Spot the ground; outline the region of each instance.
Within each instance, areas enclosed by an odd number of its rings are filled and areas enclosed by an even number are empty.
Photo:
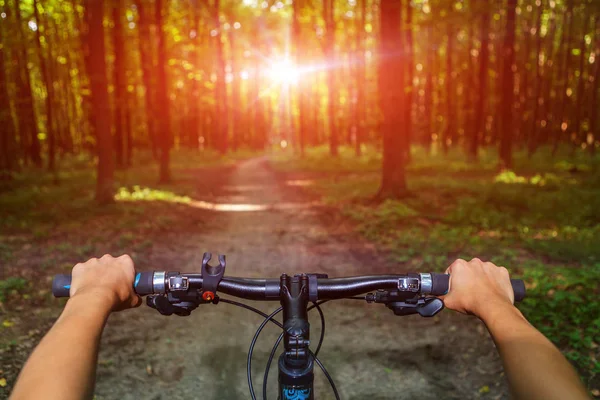
[[[227,254],[227,274],[232,276],[277,277],[283,272],[323,272],[333,276],[407,272],[406,264],[391,261],[388,253],[356,233],[353,223],[303,188],[308,176],[274,170],[266,158],[254,158],[231,166],[181,170],[180,178],[197,189],[191,198],[167,197],[168,207],[159,201],[136,201],[135,188],[122,193],[122,220],[126,224],[130,215],[142,216],[136,226],[118,224],[108,230],[101,214],[86,219],[86,225],[96,239],[91,242],[82,236],[81,228],[70,230],[59,225],[43,234],[43,243],[56,249],[62,243],[69,243],[54,260],[64,270],[82,257],[123,250],[133,253],[138,269],[199,271],[203,251]],[[348,300],[323,305],[327,323],[325,340],[320,358],[334,378],[343,399],[371,399],[509,398],[500,362],[492,342],[482,323],[473,318],[446,311],[429,320],[417,316],[396,317],[382,305],[370,305]],[[225,399],[249,398],[245,370],[248,346],[261,317],[228,304],[202,306],[189,317],[165,317],[146,307],[112,315],[102,340],[96,392],[97,399],[190,399],[194,398]],[[53,305],[44,305],[35,311],[26,303],[2,310],[6,326],[2,335],[13,336],[13,344],[2,348],[0,359],[7,386],[0,390],[0,399],[6,396],[26,355],[60,311],[57,299]],[[264,331],[254,354],[253,370],[255,386],[260,387],[264,366],[277,332],[274,326]],[[34,253],[44,253],[12,237],[11,265],[16,270],[22,255],[27,254],[25,265],[35,263]],[[316,390],[320,399],[334,398],[322,374],[316,371]],[[40,273],[32,273],[27,279],[44,281],[37,289],[49,284],[48,277],[59,271],[53,266]],[[269,397],[276,399],[276,372],[271,368]],[[318,337],[319,319],[311,320],[314,338]],[[274,304],[255,304],[264,311],[274,309]],[[215,209],[214,204],[233,204],[237,207],[220,206]]]

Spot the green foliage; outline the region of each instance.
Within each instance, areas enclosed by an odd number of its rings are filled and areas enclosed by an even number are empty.
[[[273,165],[284,170],[301,170],[313,173],[319,178],[311,188],[356,223],[356,230],[390,251],[394,260],[403,263],[403,270],[420,270],[443,271],[454,259],[480,257],[506,266],[527,281],[529,297],[520,307],[533,324],[557,344],[587,377],[599,373],[600,304],[598,283],[600,279],[600,202],[599,157],[582,159],[578,157],[553,159],[548,152],[540,152],[531,160],[524,154],[516,154],[514,171],[497,172],[495,154],[483,154],[479,163],[468,163],[460,153],[451,153],[446,157],[439,155],[425,155],[421,149],[415,150],[407,173],[410,195],[402,199],[373,203],[371,199],[377,191],[380,177],[364,161],[344,159],[355,158],[349,148],[342,151],[338,160],[331,160],[320,150],[308,153],[303,160],[277,155]],[[371,149],[366,149],[365,160],[372,160]],[[315,174],[319,168],[329,173]]]
[[[9,295],[13,295],[23,291],[26,288],[27,282],[25,279],[16,277],[10,277],[5,280],[0,280],[0,302],[4,302]]]

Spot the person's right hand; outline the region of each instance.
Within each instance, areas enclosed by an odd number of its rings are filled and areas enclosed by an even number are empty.
[[[467,314],[473,314],[484,320],[485,313],[499,306],[514,304],[514,293],[507,269],[503,267],[499,267],[490,262],[483,262],[477,257],[468,262],[461,259],[456,260],[445,272],[450,275],[449,284],[449,293],[442,298],[447,308]]]
[[[72,281],[70,289],[70,297],[75,298],[86,294],[90,294],[105,300],[109,311],[118,311],[139,306],[142,302],[140,297],[134,291],[133,286],[135,271],[134,264],[131,258],[127,255],[123,255],[119,257],[115,258],[107,254],[99,259],[93,258],[84,263],[80,263],[74,266],[72,273]]]

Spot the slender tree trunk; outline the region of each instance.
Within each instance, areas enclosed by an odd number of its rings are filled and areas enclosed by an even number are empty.
[[[123,131],[125,122],[125,116],[128,112],[126,99],[125,52],[125,39],[123,35],[123,26],[122,22],[124,7],[123,0],[113,0],[113,7],[112,5],[114,27],[113,30],[113,38],[114,54],[115,58],[113,71],[114,87],[114,146],[117,166],[122,168],[125,164],[124,161],[125,143]]]
[[[519,78],[519,107],[521,116],[518,126],[518,142],[523,143],[527,143],[531,133],[529,130],[529,121],[530,117],[529,113],[530,107],[530,102],[529,73],[531,66],[532,27],[534,18],[534,13],[530,11],[531,18],[525,19],[521,25],[525,43],[524,50],[524,55],[523,66]],[[539,9],[543,9],[543,2],[540,2],[540,5],[535,7]]]
[[[301,157],[303,157],[305,149],[307,132],[306,98],[305,91],[307,89],[307,85],[301,80],[298,84],[298,88],[297,90],[299,103],[298,108],[299,113],[298,118],[299,124],[298,139]],[[293,5],[292,28],[291,33],[296,65],[302,65],[303,61],[304,51],[302,43],[301,31],[299,19],[300,18],[301,0],[294,0]]]
[[[166,64],[167,64],[165,27],[163,21],[163,0],[156,0],[155,7],[155,18],[157,26],[157,88],[156,92],[157,96],[157,111],[159,131],[158,133],[160,153],[160,158],[159,162],[160,168],[159,183],[167,183],[171,181],[170,170],[170,150],[172,143],[172,138],[170,130],[170,116]]]
[[[89,15],[89,32],[87,36],[89,43],[89,48],[94,50],[90,52],[90,66],[89,75],[91,90],[93,113],[97,116],[106,116],[110,114],[107,73],[105,57],[105,43],[103,22],[104,0],[85,0],[85,6]],[[113,202],[113,175],[114,167],[110,123],[110,118],[98,117],[95,121],[96,147],[98,157],[96,199],[103,204]]]
[[[367,105],[366,98],[366,87],[367,83],[366,76],[366,56],[365,58],[367,36],[366,27],[367,0],[358,0],[360,5],[360,13],[359,26],[357,30],[357,78],[357,120],[355,135],[355,155],[360,157],[362,144],[365,139],[366,117],[366,109]]]
[[[411,158],[412,130],[413,129],[412,122],[413,95],[414,63],[413,35],[412,18],[412,1],[406,1],[406,23],[405,27],[406,39],[406,45],[403,54],[406,54],[406,69],[407,73],[406,88],[403,88],[405,93],[405,112],[404,121],[406,132],[406,141],[405,145],[406,155],[406,163],[410,162]]]
[[[39,13],[37,0],[33,0],[33,4],[34,14],[37,25],[36,34],[36,47],[38,55],[42,80],[46,89],[45,105],[46,111],[46,127],[48,142],[48,171],[54,171],[55,169],[56,139],[54,129],[54,114],[53,110],[54,94],[53,84],[42,46],[41,41],[41,30],[42,24]],[[48,29],[45,27],[44,32],[46,41],[51,40],[48,36]]]
[[[202,113],[200,95],[200,83],[195,73],[191,82],[191,112],[189,120],[189,126],[186,138],[186,145],[191,149],[197,150],[199,145],[199,140],[200,134],[199,129],[199,123]],[[198,2],[193,1],[191,6],[192,8],[191,12],[192,24],[194,34],[192,40],[192,44],[189,57],[192,63],[195,67],[195,71],[199,71],[201,69],[199,53],[198,49],[200,45],[200,11]]]
[[[477,101],[475,107],[475,121],[470,143],[469,154],[475,160],[478,156],[478,151],[480,139],[483,140],[485,136],[486,118],[486,108],[488,95],[487,92],[487,85],[489,70],[489,34],[490,16],[488,8],[484,6],[481,16],[481,46],[479,58],[480,59],[478,75],[479,84]]]
[[[555,155],[564,132],[566,132],[568,127],[568,117],[569,97],[567,93],[569,82],[569,71],[571,56],[571,40],[573,32],[573,0],[567,0],[567,10],[564,17],[563,32],[561,42],[566,42],[566,47],[559,46],[559,49],[564,49],[564,63],[562,67],[560,77],[561,75],[561,101],[558,110],[559,117],[558,121],[560,124],[557,128],[557,132],[554,137],[554,141],[552,154]],[[565,36],[565,28],[567,32]]]
[[[336,157],[338,153],[339,140],[336,122],[336,106],[335,101],[336,93],[336,87],[335,70],[332,68],[327,68],[327,87],[328,111],[329,139],[330,155]],[[333,0],[323,0],[323,13],[325,24],[325,37],[324,52],[327,63],[335,64],[334,46],[335,42],[335,30],[334,9]]]
[[[595,53],[593,82],[592,82],[590,106],[590,122],[587,140],[588,147],[590,154],[595,154],[595,144],[600,135],[597,131],[598,114],[600,111],[598,108],[598,92],[600,85],[600,16],[595,16]]]
[[[503,93],[501,107],[502,125],[502,134],[500,140],[500,156],[503,168],[511,169],[513,164],[512,159],[513,116],[514,78],[512,68],[515,61],[515,52],[514,48],[515,42],[515,36],[516,14],[517,0],[508,0],[507,16],[503,50]]]
[[[230,61],[231,71],[233,78],[231,85],[231,149],[235,152],[239,147],[243,138],[243,127],[244,125],[241,101],[241,81],[239,63],[237,56],[235,34],[233,30],[230,30],[229,39],[230,50],[229,53],[231,58]]]
[[[144,99],[145,101],[145,123],[154,158],[158,160],[158,142],[156,126],[154,122],[155,118],[154,93],[154,89],[152,73],[153,66],[152,57],[152,49],[150,37],[150,24],[144,3],[144,0],[135,0],[138,16],[139,38],[139,47],[142,75],[142,79],[145,89]]]
[[[434,90],[433,81],[435,74],[434,75],[435,61],[435,54],[437,54],[437,46],[434,42],[433,35],[433,24],[431,21],[427,26],[426,30],[427,34],[427,59],[426,72],[425,95],[424,102],[425,126],[423,140],[424,146],[431,152],[432,139],[434,123],[434,115],[433,104]]]
[[[404,128],[403,119],[406,115],[396,110],[403,110],[405,103],[405,92],[397,89],[404,86],[404,61],[400,56],[390,57],[390,54],[401,54],[403,47],[402,33],[400,29],[402,18],[402,12],[403,0],[381,0],[380,11],[380,45],[378,58],[379,78],[379,87],[381,107],[383,114],[382,132],[383,136],[383,155],[382,178],[381,186],[378,194],[378,198],[398,198],[406,194],[407,189],[405,176],[406,154],[406,132],[400,131]]]
[[[583,104],[585,96],[585,82],[587,78],[585,71],[585,63],[587,59],[586,42],[585,37],[587,33],[590,18],[587,14],[584,16],[583,29],[581,36],[580,49],[581,50],[579,62],[579,74],[576,95],[576,103],[572,134],[574,143],[573,144],[573,150],[579,145],[581,140],[585,141],[585,137],[580,133],[581,125],[581,113],[583,109]]]
[[[446,117],[446,128],[444,137],[442,139],[442,145],[444,153],[447,154],[449,145],[453,140],[455,135],[455,121],[454,104],[455,98],[453,73],[452,58],[454,50],[454,22],[449,20],[447,24],[447,37],[446,60],[446,106],[447,110]],[[452,18],[453,2],[449,8],[448,19]]]
[[[27,141],[28,145],[27,152],[28,157],[36,167],[42,167],[41,147],[38,135],[38,128],[37,121],[34,109],[33,96],[31,84],[31,80],[28,66],[27,47],[26,39],[23,30],[23,25],[21,17],[21,13],[18,1],[14,1],[15,7],[14,14],[16,18],[17,26],[17,42],[19,45],[17,60],[19,65],[18,80],[19,118],[19,127],[22,137],[27,135]]]
[[[554,39],[556,32],[556,19],[554,11],[550,11],[550,17],[548,34],[546,36],[546,40],[548,44],[547,53],[542,66],[542,74],[544,77],[542,80],[542,85],[540,89],[541,93],[541,100],[537,99],[541,103],[540,112],[541,119],[537,133],[537,137],[533,145],[529,150],[530,157],[540,144],[546,144],[549,142],[551,126],[556,114],[553,110],[552,96],[552,90],[554,82],[556,81],[555,76],[560,76],[560,73],[555,75],[555,68],[551,68],[556,64],[553,59],[558,58],[558,53],[564,42],[561,38],[561,43],[555,52]]]
[[[219,19],[220,0],[215,0],[214,5],[213,23],[217,33],[215,36],[217,69],[216,96],[216,123],[217,127],[216,132],[217,134],[218,148],[221,154],[225,154],[228,149],[228,136],[229,126],[227,108],[226,71],[226,65],[224,56],[224,52],[222,40],[222,31]]]
[[[536,42],[535,65],[535,86],[533,110],[529,136],[528,141],[528,152],[530,156],[535,149],[537,143],[538,129],[538,120],[540,108],[544,100],[542,94],[543,72],[541,55],[542,57],[542,45],[541,26],[543,11],[543,2],[538,8],[538,13],[536,21],[536,32],[537,38]]]
[[[17,169],[16,146],[16,131],[11,111],[5,67],[6,63],[5,58],[5,54],[7,47],[5,44],[3,28],[4,27],[0,26],[0,181],[11,178],[10,172]],[[1,7],[0,11],[3,11]]]

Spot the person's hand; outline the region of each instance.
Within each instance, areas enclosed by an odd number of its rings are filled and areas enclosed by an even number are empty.
[[[478,257],[468,262],[461,259],[456,260],[445,272],[450,275],[449,284],[449,293],[442,298],[447,308],[467,314],[473,314],[484,320],[484,314],[496,307],[506,305],[512,306],[514,302],[514,293],[507,269],[503,267],[499,267],[490,262],[482,262]]]
[[[141,298],[133,291],[133,285],[135,273],[134,264],[131,258],[127,255],[123,255],[119,257],[115,258],[109,255],[105,255],[99,259],[93,258],[84,263],[80,263],[74,266],[72,273],[72,281],[70,289],[70,294],[71,298],[89,294],[99,297],[105,300],[111,311],[118,311],[139,306],[141,303]]]

